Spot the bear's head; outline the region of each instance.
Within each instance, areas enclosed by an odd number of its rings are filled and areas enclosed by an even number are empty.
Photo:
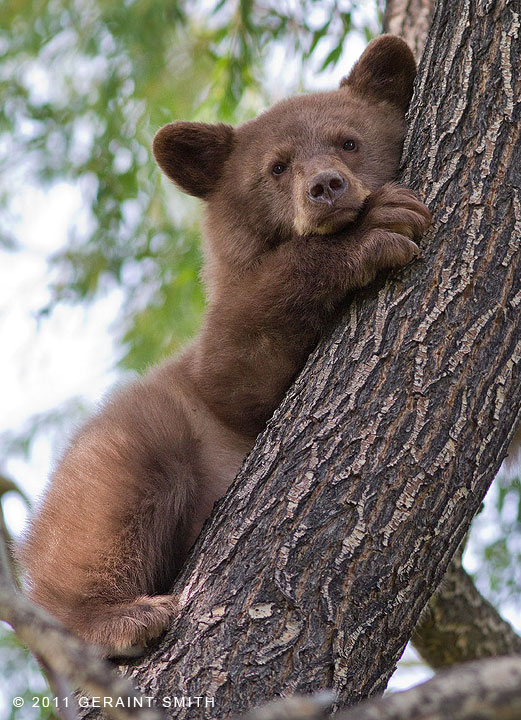
[[[237,128],[221,124],[175,122],[162,127],[155,136],[153,148],[156,161],[167,176],[186,192],[205,200],[207,205],[207,252],[212,263],[237,268],[246,267],[263,253],[292,236],[331,235],[345,229],[357,218],[366,198],[371,192],[396,176],[404,135],[404,118],[411,97],[416,68],[412,53],[404,41],[386,34],[372,42],[336,91],[294,97],[279,103],[252,120]]]

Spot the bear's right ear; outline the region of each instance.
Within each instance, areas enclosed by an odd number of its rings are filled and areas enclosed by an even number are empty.
[[[386,100],[397,106],[404,114],[407,109],[412,95],[414,81],[416,74],[416,63],[412,52],[408,46],[401,38],[391,35],[383,35],[370,42],[363,54],[353,67],[349,75],[341,81],[340,87],[347,86],[362,96],[379,100]]]
[[[184,191],[199,198],[206,198],[217,186],[225,160],[227,159],[234,145],[234,129],[230,126],[222,124],[211,124],[191,122],[174,122],[166,125],[157,132],[153,141],[153,152],[157,163],[164,173]]]

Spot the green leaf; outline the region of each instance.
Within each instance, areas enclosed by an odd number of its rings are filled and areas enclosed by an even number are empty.
[[[330,51],[320,68],[320,72],[322,72],[326,69],[331,66],[335,66],[340,58],[342,53],[343,47],[340,43]]]

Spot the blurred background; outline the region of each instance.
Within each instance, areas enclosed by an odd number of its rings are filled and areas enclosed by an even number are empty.
[[[281,98],[299,91],[334,88],[374,35],[380,34],[384,1],[286,0],[18,0],[0,4],[0,433],[0,507],[12,538],[20,535],[29,509],[43,490],[53,464],[77,426],[113,387],[174,351],[197,330],[205,303],[199,281],[201,204],[175,190],[161,176],[151,157],[151,140],[157,128],[175,118],[240,123]],[[463,561],[482,591],[514,625],[521,629],[521,486],[516,466],[498,476],[474,525]],[[51,697],[37,666],[5,625],[0,624],[0,719],[54,717],[51,708],[32,708],[32,697]],[[392,689],[410,686],[431,673],[408,651],[392,681]],[[16,710],[10,703],[15,694],[26,698],[26,706]]]

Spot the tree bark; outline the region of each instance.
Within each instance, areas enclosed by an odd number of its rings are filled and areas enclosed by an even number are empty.
[[[459,557],[452,560],[440,586],[429,602],[428,607],[416,627],[411,640],[423,659],[433,668],[439,669],[477,659],[515,654],[521,655],[521,639],[507,622],[503,620],[494,607],[479,593],[470,577],[464,570]]]
[[[365,701],[353,709],[336,715],[337,720],[518,720],[521,716],[521,657],[513,656],[499,659],[470,663],[439,674],[434,678],[406,691],[389,694],[380,699]],[[319,706],[310,699],[303,697],[292,697],[257,708],[242,716],[237,720],[324,720],[326,716]]]
[[[521,337],[521,261],[518,242],[521,225],[519,22],[513,3],[442,0],[438,5],[420,70],[404,153],[404,182],[418,189],[435,214],[434,232],[423,240],[424,259],[354,300],[341,327],[318,349],[276,413],[201,536],[174,589],[181,594],[181,611],[160,647],[129,673],[145,694],[157,697],[210,697],[213,705],[169,708],[170,717],[225,717],[282,694],[332,687],[343,706],[383,690],[425,604],[442,577],[505,454],[512,428],[519,422]]]
[[[387,0],[383,23],[383,32],[400,36],[406,41],[413,52],[417,61],[421,58],[433,17],[435,0]]]
[[[407,691],[392,694],[380,699],[367,701],[350,711],[337,715],[339,720],[518,720],[521,716],[521,657],[506,657],[493,660],[470,663],[439,674],[434,678]]]
[[[421,621],[416,627],[411,640],[417,651],[432,668],[437,669],[478,659],[521,652],[521,639],[507,622],[502,619],[495,609],[479,592],[461,564],[461,557],[455,557],[449,566],[443,582],[431,599]],[[416,61],[420,62],[434,12],[434,0],[388,0],[384,17],[383,31],[403,37],[415,53]],[[521,428],[518,428],[510,449],[521,447]],[[518,460],[518,451],[514,450],[510,465]]]

